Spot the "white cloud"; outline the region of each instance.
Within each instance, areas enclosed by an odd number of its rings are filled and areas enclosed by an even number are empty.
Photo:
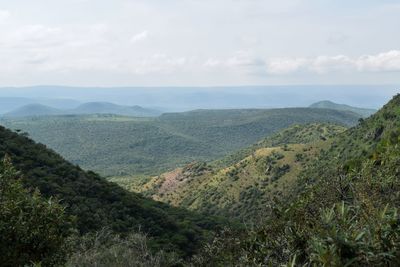
[[[211,68],[217,67],[221,65],[221,61],[217,59],[213,58],[209,58],[203,65],[204,67]]]
[[[202,65],[207,68],[214,68],[221,67],[233,69],[242,68],[250,68],[262,66],[265,66],[265,62],[252,55],[252,53],[248,51],[236,51],[232,56],[222,59],[212,58],[208,58]]]
[[[6,74],[0,73],[2,83],[39,84],[52,83],[96,84],[110,76],[115,83],[134,84],[148,74],[145,85],[160,84],[169,86],[170,82],[185,85],[248,83],[255,84],[282,83],[362,83],[367,82],[398,83],[400,36],[394,26],[400,23],[398,3],[388,5],[383,3],[396,1],[338,1],[321,1],[291,0],[222,0],[218,1],[172,0],[166,4],[162,1],[134,0],[96,1],[88,0],[29,1],[13,0],[2,3],[0,13],[0,70],[7,69]]]
[[[135,43],[143,41],[147,39],[149,34],[148,35],[148,31],[144,31],[140,33],[133,36],[130,40],[131,43]]]
[[[42,49],[51,46],[58,45],[64,41],[64,34],[60,28],[54,27],[49,27],[42,25],[26,25],[17,29],[17,30],[3,34],[0,38],[0,46],[5,46],[5,47],[18,49],[21,48],[37,48]]]
[[[400,51],[396,50],[385,52],[374,55],[365,55],[354,58],[342,55],[332,56],[320,56],[313,58],[284,58],[274,59],[266,61],[266,65],[267,73],[278,75],[290,74],[298,72],[309,72],[319,74],[324,74],[334,72],[400,72]]]
[[[387,71],[392,72],[390,71],[396,72],[400,71],[400,50],[393,50],[388,52],[382,53],[375,55],[366,55],[359,58],[356,63],[357,69],[360,71],[367,71],[374,72]]]
[[[6,20],[10,17],[11,13],[7,10],[1,10],[0,8],[0,22],[2,22]]]
[[[307,59],[301,58],[295,58],[293,59],[278,59],[272,60],[268,63],[267,68],[267,72],[271,74],[286,74],[296,72],[298,71],[306,65]]]
[[[184,57],[169,57],[163,54],[154,54],[152,56],[133,61],[128,63],[126,67],[132,72],[139,75],[154,74],[156,73],[161,74],[167,74],[176,71],[180,68],[184,67],[188,60]]]

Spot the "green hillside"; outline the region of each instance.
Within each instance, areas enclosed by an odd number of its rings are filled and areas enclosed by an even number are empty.
[[[142,231],[154,239],[153,246],[177,251],[186,255],[192,253],[205,238],[207,231],[221,225],[216,220],[210,219],[148,199],[137,194],[126,191],[117,185],[109,182],[92,172],[86,172],[64,160],[61,156],[41,145],[25,137],[0,126],[0,158],[7,156],[11,158],[13,165],[23,176],[22,182],[26,188],[38,188],[45,198],[56,197],[61,200],[61,204],[66,206],[66,215],[75,217],[78,230],[82,234],[99,230],[106,227],[117,233],[127,233],[131,231]]]
[[[304,108],[288,108],[264,110],[260,109],[238,110],[202,110],[189,112],[165,114],[157,118],[138,118],[110,115],[56,116],[29,118],[2,119],[0,123],[11,129],[19,129],[28,133],[34,140],[45,144],[59,153],[68,160],[87,169],[93,170],[107,176],[121,176],[135,174],[149,174],[154,175],[183,165],[195,161],[208,161],[219,158],[227,154],[250,145],[265,137],[291,125],[316,122],[330,122],[345,125],[354,125],[358,121],[359,115],[349,112]]]
[[[312,108],[331,109],[345,111],[350,111],[358,114],[365,118],[368,117],[378,111],[374,109],[370,109],[355,107],[343,104],[339,104],[329,101],[321,101],[319,102],[314,103],[309,107]]]
[[[321,154],[318,160],[311,161],[300,174],[290,193],[283,198],[273,201],[264,215],[264,221],[255,228],[242,235],[237,233],[228,234],[215,240],[204,254],[201,262],[210,264],[217,263],[222,265],[234,262],[244,265],[277,266],[284,264],[295,266],[398,266],[400,262],[400,219],[398,211],[400,207],[400,95],[397,95],[378,112],[355,127],[346,131],[334,138],[330,147]]]
[[[273,198],[278,196],[283,197],[296,180],[298,175],[305,166],[317,158],[321,150],[329,146],[329,139],[346,129],[340,126],[327,124],[310,124],[293,126],[263,140],[250,148],[242,150],[213,164],[199,163],[193,163],[186,166],[153,178],[143,183],[133,180],[117,178],[113,180],[129,189],[139,191],[154,199],[174,205],[209,214],[223,214],[229,217],[250,220],[254,220],[259,216],[264,216],[262,211]]]

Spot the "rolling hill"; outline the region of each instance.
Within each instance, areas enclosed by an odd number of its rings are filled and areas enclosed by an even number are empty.
[[[161,114],[159,111],[145,108],[138,106],[123,106],[107,102],[89,102],[83,104],[72,110],[67,111],[67,114],[113,114],[125,116],[146,117],[150,117],[157,116]]]
[[[197,160],[210,161],[252,144],[263,138],[291,125],[316,122],[330,122],[348,126],[356,124],[360,116],[355,113],[324,109],[296,108],[279,109],[219,110],[201,110],[188,112],[164,114],[156,118],[138,118],[109,115],[79,115],[27,118],[3,118],[0,123],[11,129],[19,129],[27,133],[35,140],[47,145],[75,164],[79,164],[82,168],[96,171],[105,176],[116,176],[148,174],[155,175]]]
[[[338,104],[331,101],[329,101],[325,100],[325,101],[316,102],[309,106],[311,108],[316,108],[331,109],[345,111],[350,111],[358,114],[365,118],[368,117],[376,112],[378,110],[355,107],[343,104]]]
[[[186,166],[153,178],[144,182],[118,178],[113,179],[131,191],[138,191],[159,201],[209,214],[222,214],[229,217],[250,221],[256,220],[258,216],[263,216],[263,211],[274,197],[283,197],[295,182],[300,172],[311,162],[317,159],[321,150],[329,147],[330,139],[334,136],[346,130],[346,128],[340,126],[328,124],[309,124],[293,126],[267,138],[250,147],[210,164],[202,163],[193,163]]]
[[[32,97],[33,98],[27,97],[4,97],[0,96],[0,114],[5,114],[11,112],[20,108],[24,106],[31,105],[41,105],[46,106],[57,109],[72,109],[77,107],[81,103],[75,100],[69,99],[62,99],[43,97],[38,98]],[[30,95],[27,91],[25,95]]]
[[[23,106],[14,110],[3,115],[5,117],[22,117],[39,116],[43,116],[58,115],[62,114],[62,111],[58,109],[43,105],[39,104],[30,104]]]
[[[31,104],[25,105],[7,113],[2,116],[7,117],[24,117],[41,116],[64,115],[72,115],[95,114],[112,114],[124,116],[147,117],[153,117],[157,116],[161,114],[159,111],[151,109],[144,108],[139,106],[122,106],[107,102],[90,102],[79,105],[75,108],[71,109],[59,109],[47,106],[40,104]]]
[[[60,156],[46,147],[0,126],[0,159],[6,155],[11,158],[13,165],[22,175],[22,181],[26,188],[38,188],[44,197],[57,197],[66,208],[66,212],[76,218],[78,230],[82,234],[99,230],[106,227],[118,233],[126,233],[140,230],[152,237],[154,247],[161,247],[168,250],[175,250],[185,255],[192,253],[206,237],[207,231],[222,224],[215,220],[179,209],[145,198],[138,194],[132,193],[125,190],[113,183],[108,182],[93,172],[86,172],[74,165],[66,161]]]
[[[209,251],[204,258],[208,262],[217,262],[222,265],[234,262],[244,265],[277,266],[288,263],[295,266],[397,266],[400,262],[399,248],[400,244],[400,228],[398,211],[400,207],[400,95],[396,95],[392,100],[376,113],[356,126],[331,139],[331,143],[315,160],[308,162],[306,167],[300,172],[296,181],[289,189],[284,197],[271,200],[267,208],[262,221],[253,229],[242,235],[235,232],[227,234],[210,245]],[[223,255],[227,260],[220,260]],[[223,248],[230,245],[229,249]]]

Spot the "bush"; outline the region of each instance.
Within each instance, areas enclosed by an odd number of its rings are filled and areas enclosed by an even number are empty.
[[[310,261],[315,264],[320,265],[348,266],[355,263],[360,266],[376,266],[380,265],[391,266],[399,266],[400,262],[400,220],[396,209],[389,209],[387,205],[381,212],[375,211],[375,214],[370,214],[367,218],[361,207],[353,206],[347,206],[342,202],[331,209],[325,210],[321,215],[322,225],[318,232],[312,239],[310,243]]]
[[[2,266],[24,266],[30,264],[37,263],[43,266],[52,266],[64,263],[68,252],[67,245],[67,240],[72,232],[72,226],[71,219],[65,215],[64,208],[54,199],[45,200],[37,189],[32,194],[22,186],[18,178],[18,174],[11,164],[9,159],[6,157],[0,165],[0,249],[0,262]]]
[[[158,252],[157,254],[153,254],[148,247],[148,239],[146,235],[139,233],[132,233],[125,237],[124,238],[106,229],[102,229],[101,231],[85,235],[74,240],[76,249],[66,264],[67,267],[73,267],[77,266],[84,267],[90,267],[94,266],[101,267],[106,267],[110,266],[117,267],[136,267],[179,266],[180,261],[175,254],[168,254],[162,251]]]

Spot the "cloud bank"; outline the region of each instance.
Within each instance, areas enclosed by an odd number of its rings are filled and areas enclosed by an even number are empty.
[[[266,69],[268,74],[286,75],[298,72],[309,72],[319,74],[326,74],[332,72],[400,72],[400,50],[393,50],[373,55],[364,55],[354,58],[345,55],[329,56],[320,56],[313,58],[305,58],[301,57],[297,58],[289,58],[273,59],[266,62]]]
[[[52,1],[42,0],[32,1],[14,0],[3,1],[0,13],[0,86],[15,85],[49,84],[101,86],[161,85],[215,85],[331,83],[400,83],[400,36],[397,31],[400,26],[399,6],[396,0],[366,1],[249,0],[184,0],[161,1],[157,0],[114,0],[64,0]]]

